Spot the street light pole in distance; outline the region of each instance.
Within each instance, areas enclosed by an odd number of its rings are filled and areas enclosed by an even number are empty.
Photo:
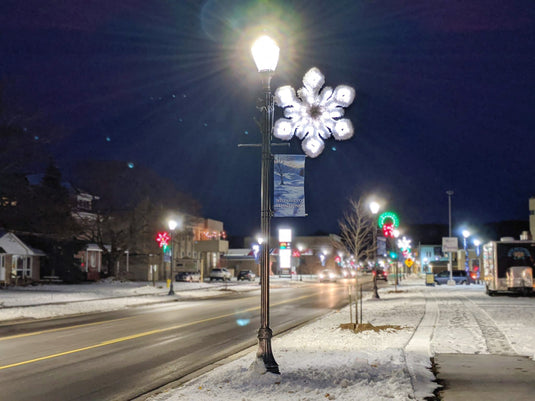
[[[451,199],[454,193],[454,191],[453,190],[449,190],[445,192],[448,196],[448,200],[449,220],[449,238],[451,238],[452,234],[452,222],[451,203]],[[455,285],[455,281],[453,279],[453,275],[452,270],[453,272],[452,261],[452,254],[450,250],[449,255],[449,260],[448,267],[450,275],[450,277],[447,283],[449,285]]]
[[[372,298],[379,299],[378,289],[377,284],[377,220],[376,216],[380,208],[379,202],[372,201],[369,205],[370,210],[373,216],[373,250],[374,254],[373,263],[373,291]]]
[[[173,245],[174,237],[174,231],[176,228],[178,224],[175,220],[169,220],[168,222],[168,226],[170,230],[171,247],[170,270],[171,280],[170,285],[170,289],[168,295],[175,295],[174,290],[173,284],[174,280],[173,274],[174,268],[173,270],[174,264],[174,243]]]
[[[470,237],[471,233],[469,230],[463,230],[462,234],[464,239],[463,248],[464,246],[465,260],[465,270],[469,275],[469,258],[467,242],[468,237]]]

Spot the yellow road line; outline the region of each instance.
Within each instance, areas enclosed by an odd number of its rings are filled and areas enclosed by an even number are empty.
[[[77,325],[64,327],[60,328],[43,330],[21,334],[3,337],[0,338],[0,341],[25,337],[49,333],[62,331],[66,330],[92,326],[99,325],[107,323],[130,319],[134,318],[134,316],[122,318],[96,322]]]
[[[155,334],[157,334],[190,326],[223,318],[246,312],[260,309],[259,305],[241,311],[213,317],[160,329],[143,332],[127,336],[109,340],[93,345],[53,354],[29,360],[19,362],[2,366],[0,366],[0,370],[2,370],[24,365],[75,353],[106,346]],[[298,300],[315,296],[318,294],[311,294],[271,304],[271,306],[276,306],[292,302]],[[97,324],[96,322],[91,324],[87,324],[87,326]],[[81,327],[85,325],[80,325],[78,326],[71,326],[74,327]],[[10,337],[15,339],[16,336]],[[21,337],[26,335],[20,335]]]

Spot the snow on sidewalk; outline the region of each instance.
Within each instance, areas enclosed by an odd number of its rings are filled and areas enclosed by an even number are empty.
[[[381,300],[364,299],[363,320],[376,326],[387,325],[401,327],[377,331],[365,331],[357,333],[341,329],[339,325],[350,322],[348,307],[334,312],[299,329],[273,338],[273,351],[282,375],[262,374],[251,368],[255,359],[255,349],[238,359],[223,365],[177,388],[152,396],[151,401],[200,400],[281,400],[303,401],[320,400],[422,400],[437,387],[429,370],[430,358],[437,353],[455,353],[478,354],[485,353],[526,355],[533,358],[535,354],[535,298],[487,297],[482,285],[425,287],[423,279],[404,280],[395,293],[392,286],[380,290]],[[0,301],[10,308],[0,308],[0,320],[25,317],[40,318],[82,312],[123,308],[136,303],[158,302],[167,299],[168,290],[163,284],[153,287],[146,284],[122,283],[108,283],[101,286],[62,286],[58,288],[30,288],[20,291],[0,291]],[[221,293],[214,285],[205,284],[177,283],[178,297],[203,297]],[[232,287],[233,290],[258,290],[258,283]],[[14,307],[14,305],[48,303],[55,301],[55,305],[31,307]],[[186,286],[193,291],[181,291],[182,284]],[[280,281],[279,285],[297,285]],[[117,297],[109,300],[110,294]]]
[[[364,303],[364,321],[376,325],[400,325],[402,330],[368,331],[356,334],[339,328],[340,324],[349,322],[348,308],[332,313],[313,323],[292,332],[273,339],[273,351],[281,372],[280,376],[269,374],[259,375],[252,367],[255,356],[255,351],[232,362],[219,367],[173,390],[169,390],[152,397],[151,401],[205,400],[280,401],[345,400],[424,400],[437,387],[430,369],[430,358],[438,351],[446,350],[459,353],[489,353],[492,347],[481,349],[480,344],[491,344],[494,335],[506,338],[518,354],[533,356],[535,348],[535,335],[527,334],[528,341],[522,341],[527,333],[535,333],[535,303],[533,298],[520,299],[503,297],[491,298],[484,294],[484,287],[480,285],[448,287],[426,287],[422,280],[405,280],[397,293],[389,289],[381,290],[381,300],[366,299]],[[511,326],[511,309],[516,307],[515,324]],[[493,326],[495,334],[485,329],[488,325]]]
[[[153,397],[150,401],[197,400],[300,400],[409,400],[415,397],[404,350],[425,314],[426,298],[416,291],[401,290],[397,293],[382,290],[380,300],[367,299],[364,303],[364,320],[376,326],[383,325],[402,326],[400,330],[392,329],[356,333],[338,328],[341,323],[349,323],[349,308],[331,314],[291,333],[273,338],[273,351],[281,371],[281,376],[269,374],[259,375],[251,366],[255,358],[255,351],[187,383],[181,387]]]

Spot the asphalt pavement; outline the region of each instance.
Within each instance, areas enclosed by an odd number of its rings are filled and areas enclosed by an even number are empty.
[[[535,400],[535,362],[529,358],[516,355],[466,354],[435,354],[435,361],[437,372],[437,378],[444,387],[439,393],[439,399],[443,401],[530,401]]]

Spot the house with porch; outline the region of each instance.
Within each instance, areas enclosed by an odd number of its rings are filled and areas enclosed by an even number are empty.
[[[40,280],[40,258],[47,255],[38,249],[33,248],[24,242],[13,233],[0,231],[0,284],[4,285],[19,284]]]

